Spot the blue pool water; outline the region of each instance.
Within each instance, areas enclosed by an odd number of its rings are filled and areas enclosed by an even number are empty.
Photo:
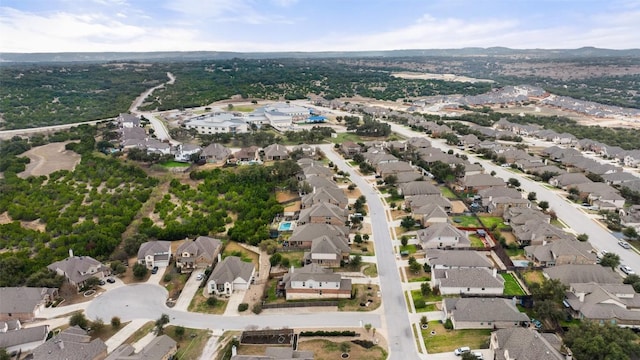
[[[292,223],[290,222],[283,222],[279,224],[278,231],[290,231],[292,227]]]

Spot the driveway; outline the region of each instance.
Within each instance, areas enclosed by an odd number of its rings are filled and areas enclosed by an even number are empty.
[[[193,271],[184,286],[179,297],[174,306],[174,309],[177,310],[187,311],[188,307],[197,291],[203,291],[199,287],[202,281],[200,280],[196,280],[198,274],[203,274],[204,270],[198,269]]]

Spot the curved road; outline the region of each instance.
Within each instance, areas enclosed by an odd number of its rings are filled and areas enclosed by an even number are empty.
[[[447,151],[452,149],[457,153],[468,155],[470,162],[479,162],[488,172],[495,171],[497,176],[507,181],[510,177],[520,180],[521,188],[528,192],[535,192],[539,201],[547,201],[550,205],[549,209],[554,210],[559,218],[572,229],[579,233],[586,233],[589,237],[589,242],[599,250],[605,250],[609,252],[617,253],[620,257],[621,263],[631,266],[636,272],[640,272],[640,255],[633,250],[623,249],[617,244],[617,240],[610,231],[591,219],[583,211],[542,184],[520,174],[509,171],[486,160],[448,145],[441,139],[428,138],[434,147]],[[417,132],[396,123],[388,122],[394,132],[406,137],[427,136],[423,133]]]
[[[232,316],[213,315],[175,310],[167,307],[163,301],[168,297],[168,292],[162,286],[151,284],[136,284],[116,288],[106,292],[92,301],[86,309],[87,316],[91,319],[110,319],[114,316],[118,316],[124,322],[136,319],[156,320],[163,314],[169,315],[172,324],[191,328],[206,329],[235,330],[242,330],[255,327],[262,328],[284,328],[343,327],[359,327],[363,324],[370,323],[379,329],[382,325],[380,316],[374,312],[337,312],[329,314],[325,312],[296,314],[290,308],[283,313],[271,314]]]

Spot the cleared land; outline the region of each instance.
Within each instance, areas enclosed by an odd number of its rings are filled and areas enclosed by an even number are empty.
[[[424,73],[402,72],[397,73],[392,73],[392,76],[405,79],[437,80],[449,81],[456,82],[471,82],[469,83],[481,82],[494,83],[494,81],[489,79],[481,79],[451,74]]]
[[[64,149],[69,142],[63,142],[61,143],[53,143],[33,148],[23,154],[32,161],[26,167],[25,171],[18,175],[22,178],[26,178],[30,176],[36,176],[47,175],[59,170],[67,170],[72,171],[81,159],[80,155],[72,151]]]

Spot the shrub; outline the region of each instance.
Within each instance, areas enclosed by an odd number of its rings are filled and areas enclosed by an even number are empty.
[[[206,303],[208,306],[212,307],[216,305],[217,304],[217,300],[214,296],[207,298]]]
[[[366,349],[369,349],[375,346],[375,345],[372,341],[366,340],[353,340],[351,342],[362,347]]]
[[[326,337],[349,336],[356,336],[356,332],[347,330],[343,331],[327,331],[319,330],[317,331],[302,331],[300,334],[301,337],[311,337],[315,336]]]
[[[119,317],[115,316],[111,318],[111,325],[113,329],[119,329],[121,325],[121,320]]]
[[[260,303],[255,303],[252,308],[252,312],[255,314],[259,314],[263,311],[262,306]]]
[[[247,310],[248,310],[249,306],[248,303],[240,303],[238,306],[238,310],[239,312],[243,312]]]
[[[172,275],[168,273],[164,275],[163,280],[165,282],[170,282],[172,279]]]
[[[453,329],[453,325],[451,319],[447,319],[443,325],[445,329],[451,330]]]
[[[416,309],[421,309],[426,307],[426,301],[425,303],[424,299],[418,299],[414,301],[414,305]]]

